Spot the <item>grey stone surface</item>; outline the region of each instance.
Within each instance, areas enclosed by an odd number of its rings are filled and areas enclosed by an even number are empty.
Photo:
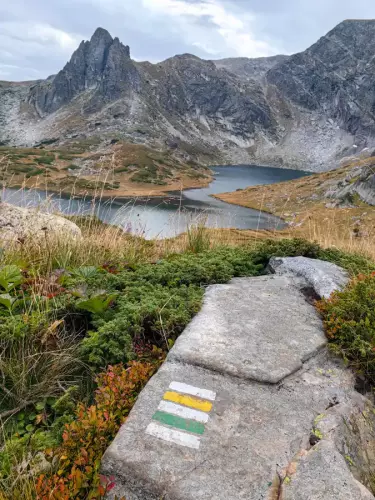
[[[217,285],[207,288],[203,307],[176,342],[169,355],[170,360],[180,361],[230,375],[262,382],[276,383],[300,368],[303,362],[317,352],[326,342],[318,314],[294,284],[293,278],[285,276],[269,276],[257,278],[234,279],[227,285]]]
[[[354,477],[362,483],[370,488],[375,471],[375,415],[374,408],[369,400],[357,393],[350,402],[339,402],[319,415],[314,423],[314,427],[324,439],[330,441],[346,460],[349,467]]]
[[[48,238],[62,237],[81,238],[81,231],[77,225],[70,221],[62,217],[44,213],[35,210],[17,207],[6,203],[0,202],[0,240],[1,244],[8,244],[15,241],[22,241],[28,238],[35,240],[40,240],[48,242]]]
[[[142,391],[126,422],[102,459],[102,474],[114,478],[115,486],[107,499],[148,500],[375,500],[366,488],[375,472],[375,412],[371,402],[354,390],[355,376],[325,349],[319,349],[325,342],[320,321],[312,305],[304,299],[300,288],[306,285],[300,277],[282,275],[247,279],[234,279],[229,285],[209,287],[203,308],[175,344],[163,366]],[[213,407],[206,409],[203,435],[170,421],[154,420],[156,411],[176,412],[185,419],[181,425],[191,425],[191,415],[186,415],[187,408],[192,403],[178,399],[185,388],[181,386],[171,388],[171,383],[186,384],[209,392]],[[178,391],[173,396],[165,394],[170,390]]]
[[[102,473],[108,476],[114,475],[116,486],[109,498],[125,496],[126,500],[234,500],[265,500],[269,498],[272,483],[278,470],[284,468],[295,454],[307,447],[314,419],[335,401],[351,404],[353,380],[351,373],[323,353],[306,363],[302,370],[288,378],[279,386],[244,381],[215,373],[198,367],[167,361],[142,392],[127,421],[105,454],[103,460]],[[171,381],[181,382],[216,392],[216,398],[198,450],[189,449],[148,435],[145,431]]]
[[[291,476],[289,484],[283,484],[283,494],[281,498],[284,500],[373,500],[374,496],[360,483],[353,478],[343,456],[337,450],[331,442],[327,441],[322,441],[312,449],[298,461],[296,473]]]
[[[306,282],[307,286],[312,287],[316,294],[322,298],[328,298],[335,291],[340,290],[348,283],[349,279],[347,272],[343,269],[335,264],[320,260],[312,259],[304,257],[273,257],[270,261],[269,266],[270,270],[278,275],[293,275],[301,278]]]

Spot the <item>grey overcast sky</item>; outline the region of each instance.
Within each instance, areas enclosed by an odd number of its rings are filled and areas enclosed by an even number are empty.
[[[89,39],[98,26],[105,28],[114,36],[118,36],[124,44],[130,45],[132,57],[137,60],[159,61],[176,54],[188,52],[209,59],[240,56],[255,57],[298,52],[306,48],[344,19],[353,18],[375,18],[375,0],[0,0],[0,80],[26,80],[43,78],[60,71],[82,39]]]

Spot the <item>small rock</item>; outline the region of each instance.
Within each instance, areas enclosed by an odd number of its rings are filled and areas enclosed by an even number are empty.
[[[275,257],[270,259],[269,267],[272,272],[279,275],[294,275],[304,280],[308,286],[312,287],[317,295],[322,298],[328,298],[334,291],[342,289],[347,283],[349,279],[345,270],[334,264],[319,260],[302,257],[291,257],[283,258]]]

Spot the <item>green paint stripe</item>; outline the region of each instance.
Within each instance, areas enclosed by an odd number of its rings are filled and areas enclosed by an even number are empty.
[[[152,419],[173,427],[197,434],[203,435],[205,427],[202,423],[194,421],[195,420],[190,420],[174,415],[160,411],[158,411],[153,415]]]

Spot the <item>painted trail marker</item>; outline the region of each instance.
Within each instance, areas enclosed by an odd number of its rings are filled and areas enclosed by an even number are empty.
[[[216,393],[212,391],[195,387],[190,385],[178,382],[172,382],[170,385],[152,418],[153,421],[147,426],[146,433],[154,437],[182,446],[188,447],[194,449],[199,449],[200,443],[200,438],[203,434],[205,430],[205,425],[209,420],[209,415],[216,397]]]

